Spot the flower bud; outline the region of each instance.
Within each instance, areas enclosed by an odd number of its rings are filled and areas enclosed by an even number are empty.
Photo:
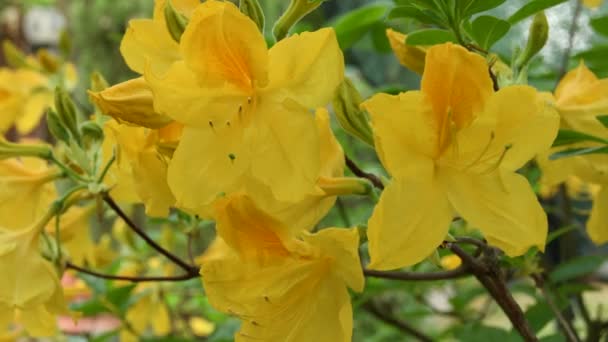
[[[273,31],[276,41],[279,41],[287,36],[290,29],[306,15],[318,7],[325,0],[291,0],[290,4],[283,14],[275,24]]]
[[[359,107],[362,101],[361,96],[349,79],[345,78],[344,80],[336,90],[333,101],[333,105],[338,121],[345,131],[357,138],[374,147],[374,140],[372,130],[366,112]]]
[[[28,64],[25,55],[9,40],[4,40],[2,44],[3,51],[6,62],[8,65],[14,68],[19,68],[26,67]]]
[[[425,65],[426,52],[427,48],[423,46],[411,46],[406,44],[407,36],[391,29],[387,29],[386,33],[391,47],[400,64],[413,71],[419,74],[423,73]]]
[[[60,65],[58,58],[54,56],[46,49],[39,49],[36,54],[38,60],[40,64],[45,71],[49,73],[55,73],[59,69]]]
[[[0,138],[0,160],[18,157],[35,157],[43,159],[49,159],[52,154],[52,150],[50,146],[41,144],[27,144],[13,143],[8,141],[1,137]]]
[[[70,139],[70,134],[63,124],[57,113],[53,109],[49,109],[46,116],[47,126],[49,131],[54,138],[58,141],[62,141],[68,143]]]
[[[103,130],[98,124],[93,121],[87,121],[80,125],[80,129],[82,136],[84,139],[88,139],[94,141],[99,141],[103,140],[104,135]]]
[[[451,254],[453,255],[448,255],[441,257],[440,261],[439,263],[441,267],[447,270],[452,270],[457,268],[461,266],[462,262],[461,258],[457,255]]]
[[[526,47],[521,52],[515,63],[515,66],[518,70],[527,65],[531,58],[535,56],[545,45],[548,39],[549,27],[545,13],[542,10],[535,15],[529,29],[529,35]]]
[[[168,31],[174,40],[179,43],[182,35],[188,23],[188,18],[181,14],[177,10],[173,5],[171,0],[167,0],[165,6],[164,11],[165,23]]]
[[[172,122],[172,119],[164,115],[159,114],[154,111],[153,104],[153,95],[151,90],[143,77],[140,77],[115,85],[100,92],[89,92],[91,99],[104,114],[111,116],[118,121],[122,121],[141,126],[155,129],[163,127]]]
[[[257,0],[240,0],[239,7],[240,11],[244,14],[248,16],[252,21],[254,21],[260,30],[260,32],[264,32],[265,21],[265,17],[261,6]]]
[[[74,103],[69,95],[65,90],[58,86],[55,90],[55,106],[56,112],[62,124],[62,126],[66,128],[77,141],[80,141],[80,136],[78,128],[77,112],[76,107]]]

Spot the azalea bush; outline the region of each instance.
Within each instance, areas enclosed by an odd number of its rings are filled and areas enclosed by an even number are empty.
[[[102,341],[329,341],[599,341],[608,337],[608,318],[599,299],[606,288],[600,267],[607,259],[600,246],[608,240],[608,101],[607,17],[600,11],[601,1],[529,0],[399,0],[356,6],[328,21],[317,14],[333,1],[291,0],[280,6],[271,1],[156,0],[149,17],[130,19],[116,49],[132,73],[111,84],[101,71],[77,75],[84,64],[95,64],[98,47],[79,65],[71,42],[86,42],[88,31],[64,32],[57,52],[41,49],[30,55],[7,40],[2,45],[8,66],[0,69],[0,199],[0,317],[2,340],[41,338]],[[554,29],[549,11],[571,5],[572,15],[555,64],[543,53]],[[365,67],[384,58],[392,58],[401,64],[394,81],[365,81]],[[576,32],[594,29],[592,44],[576,51]],[[41,126],[44,134],[30,133]]]

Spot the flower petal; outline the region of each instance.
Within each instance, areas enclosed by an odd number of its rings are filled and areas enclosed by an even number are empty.
[[[489,243],[500,248],[509,256],[516,256],[524,254],[531,247],[535,246],[544,251],[548,228],[547,217],[525,177],[511,172],[496,172],[486,175],[477,175],[464,173],[446,169],[441,173],[441,178],[448,190],[448,198],[458,214],[473,226],[481,230]]]
[[[128,66],[134,71],[140,74],[144,73],[148,63],[151,70],[158,75],[162,75],[170,67],[172,63],[181,59],[178,45],[169,34],[164,21],[145,19],[134,19],[129,22],[127,30],[121,42],[120,51]]]
[[[452,217],[452,212],[443,189],[434,179],[430,164],[429,168],[419,170],[418,175],[413,174],[408,178],[404,179],[394,178],[391,184],[386,187],[368,223],[368,230],[369,250],[371,261],[368,267],[381,270],[395,269],[415,264],[427,257],[440,245],[447,233]]]
[[[330,102],[334,95],[334,91],[344,78],[344,58],[338,44],[334,30],[330,28],[326,28],[313,32],[306,32],[294,35],[282,40],[272,47],[269,52],[270,67],[269,72],[269,91],[277,91],[278,101],[286,97],[296,100],[307,108],[314,108],[323,106]]]
[[[230,2],[208,1],[201,5],[195,10],[189,23],[181,38],[180,49],[187,66],[196,72],[196,77],[200,84],[210,87],[223,87],[225,83],[229,83],[245,92],[252,92],[255,86],[264,86],[267,82],[268,54],[265,40],[255,23]]]
[[[371,115],[377,153],[383,164],[392,175],[402,174],[415,164],[413,160],[433,158],[438,151],[438,138],[437,133],[429,119],[431,109],[426,103],[422,94],[414,90],[394,96],[386,94],[378,94],[361,104]]]
[[[582,61],[577,68],[569,72],[560,82],[555,92],[557,101],[556,102],[559,111],[565,118],[572,119],[583,116],[605,114],[608,110],[608,79],[599,80],[596,75],[587,68]]]
[[[424,70],[425,64],[426,50],[429,48],[425,46],[411,46],[406,44],[407,36],[391,29],[387,29],[386,34],[391,47],[400,64],[413,71],[419,74],[422,74]]]
[[[599,245],[608,241],[608,211],[605,209],[608,208],[608,187],[603,185],[601,189],[595,197],[593,203],[593,207],[589,218],[587,222],[587,231],[589,236],[594,243]]]

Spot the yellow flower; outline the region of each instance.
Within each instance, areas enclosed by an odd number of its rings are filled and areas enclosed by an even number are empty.
[[[406,45],[407,36],[391,29],[387,29],[386,33],[393,52],[403,66],[419,74],[422,74],[424,70],[426,53],[428,47],[416,46],[410,46]]]
[[[146,213],[151,216],[163,217],[167,215],[169,208],[176,202],[167,184],[167,163],[159,155],[156,149],[156,144],[163,139],[166,132],[173,133],[171,125],[159,130],[152,130],[141,127],[127,126],[110,120],[106,124],[106,132],[112,135],[112,140],[116,141],[117,156],[116,167],[125,171],[125,177],[132,177],[126,182],[131,182],[138,197],[146,206]]]
[[[96,207],[93,204],[86,207],[73,206],[60,216],[60,234],[61,246],[66,252],[66,254],[72,262],[78,265],[82,265],[86,263],[92,266],[97,266],[96,249],[90,234],[90,221],[91,217],[95,212]],[[46,229],[49,234],[54,236],[56,229],[56,222],[54,218],[48,224]]]
[[[205,337],[210,335],[214,332],[216,327],[215,324],[202,317],[191,317],[188,322],[190,328],[196,336]]]
[[[54,168],[49,167],[45,161],[35,158],[24,158],[22,159],[9,159],[0,161],[0,226],[6,229],[22,229],[29,226],[48,210],[48,206],[56,198],[56,193],[54,185],[51,181],[57,178],[59,172]]]
[[[458,268],[462,263],[462,261],[459,256],[453,254],[451,255],[447,255],[443,257],[440,259],[440,263],[443,268],[447,270],[452,270]]]
[[[600,7],[603,1],[604,0],[582,0],[583,4],[588,7],[591,8],[596,8]]]
[[[139,336],[143,336],[149,326],[150,327],[155,336],[163,336],[168,334],[171,330],[171,321],[168,309],[166,304],[158,291],[153,291],[146,294],[142,297],[127,311],[126,318],[131,327]]]
[[[221,311],[238,316],[242,321],[241,329],[236,335],[236,341],[250,340],[271,341],[350,341],[353,327],[351,306],[347,286],[356,291],[362,291],[364,281],[357,250],[359,239],[357,230],[331,228],[322,230],[315,234],[303,233],[298,239],[289,233],[290,229],[262,212],[245,195],[233,195],[219,201],[216,206],[218,211],[217,232],[231,248],[232,252],[213,258],[205,259],[201,270],[204,286],[211,304]]]
[[[18,231],[12,231],[0,230],[0,271],[4,277],[0,284],[0,326],[5,326],[15,321],[24,326],[25,330],[32,336],[50,336],[56,333],[55,315],[67,313],[60,282],[56,272],[51,263],[43,258],[39,251],[39,245],[40,223],[36,223],[29,228]],[[40,222],[44,225],[49,218],[47,217]]]
[[[596,115],[608,114],[608,79],[599,79],[581,62],[579,66],[565,75],[558,85],[553,98],[549,93],[545,95],[553,101],[561,118],[561,128],[574,130],[602,138],[608,139],[608,130],[601,122],[597,120]],[[601,208],[605,208],[608,203],[607,186],[608,188],[608,157],[603,154],[597,154],[571,157],[554,160],[549,160],[550,155],[565,147],[556,147],[536,158],[542,170],[541,182],[547,187],[552,187],[567,180],[572,176],[578,177],[582,180],[601,187],[600,191],[594,195],[594,204],[587,225],[588,234],[595,243],[599,244],[608,241],[608,219]],[[565,148],[600,146],[596,143],[590,142],[588,143],[580,143],[575,146],[570,145]]]
[[[256,24],[230,3],[211,0],[200,5],[194,12],[180,42],[180,49],[183,60],[175,62],[164,77],[158,77],[153,70],[147,70],[145,76],[153,91],[155,110],[185,125],[183,135],[170,163],[168,175],[169,184],[176,197],[178,207],[199,212],[220,194],[234,192],[253,180],[271,187],[274,196],[283,201],[296,201],[314,188],[319,172],[319,141],[314,119],[308,110],[324,105],[331,100],[334,90],[343,78],[343,58],[333,30],[327,29],[295,35],[281,41],[269,49]]]
[[[445,237],[453,217],[457,214],[482,231],[489,243],[502,249],[510,256],[520,255],[533,245],[543,250],[547,232],[547,219],[526,179],[514,172],[538,153],[550,147],[558,131],[559,118],[532,87],[524,86],[511,86],[494,93],[485,60],[461,47],[449,43],[431,47],[428,51],[420,91],[411,91],[395,96],[380,93],[362,104],[370,112],[376,139],[376,149],[383,164],[394,178],[385,189],[368,225],[368,233],[371,267],[378,269],[393,269],[417,263],[432,253]]]
[[[164,8],[167,0],[156,0],[155,5],[153,19],[136,19],[129,21],[128,27],[121,43],[120,50],[128,66],[134,71],[142,75],[148,62],[154,72],[160,74],[164,73],[173,62],[181,59],[178,43],[173,40],[166,26],[164,14]],[[200,2],[199,0],[172,0],[172,5],[179,12],[187,17],[191,16],[192,12]]]
[[[45,108],[50,107],[53,100],[52,93],[46,89],[48,81],[46,77],[39,73],[31,70],[25,69],[12,70],[4,68],[0,68],[0,114],[0,132],[5,132],[16,122],[19,133],[27,133],[36,126],[44,112]]]

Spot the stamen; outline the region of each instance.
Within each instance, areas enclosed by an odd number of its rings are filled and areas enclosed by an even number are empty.
[[[233,161],[236,159],[236,155],[232,153],[230,153],[229,155],[228,153],[229,160],[230,158],[231,162],[235,162]]]
[[[491,167],[482,173],[485,174],[495,171],[500,165],[503,161],[508,151],[512,148],[512,144],[509,144],[505,145],[503,150],[497,161],[494,165],[490,166]]]
[[[491,131],[489,140],[480,154],[476,159],[464,168],[464,170],[467,170],[473,166],[481,161],[484,156],[488,151],[495,137],[494,131]]]

